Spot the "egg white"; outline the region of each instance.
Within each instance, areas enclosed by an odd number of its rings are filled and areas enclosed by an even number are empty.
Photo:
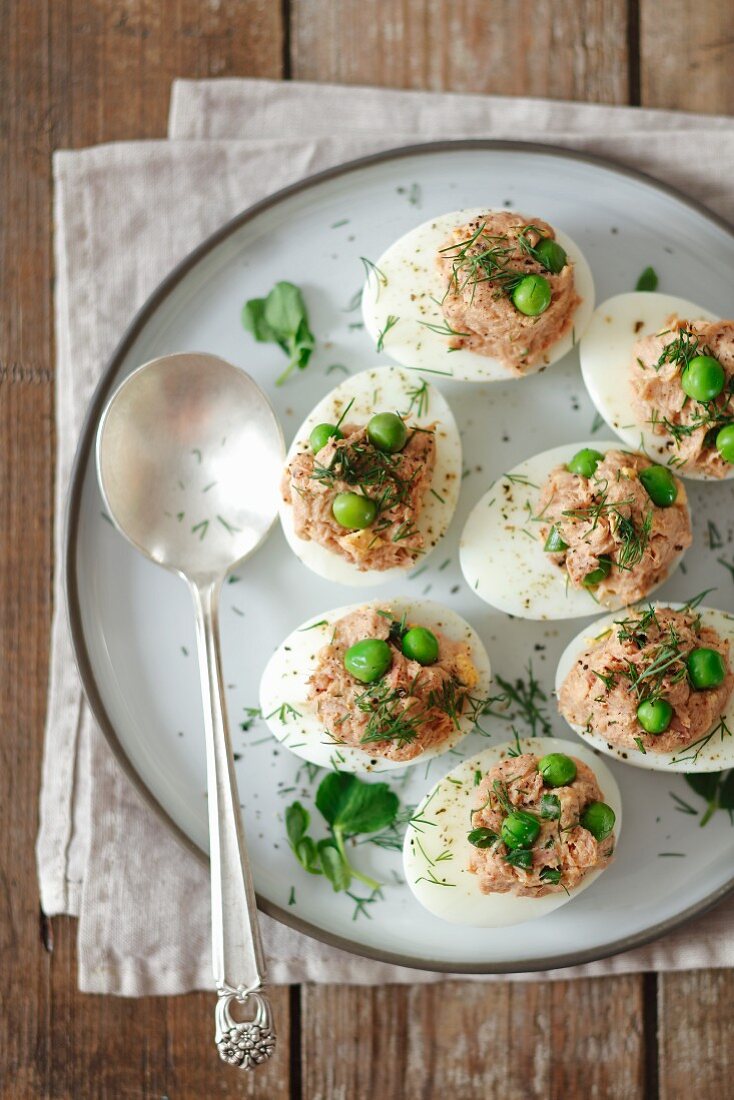
[[[445,293],[445,282],[437,269],[436,256],[454,228],[493,211],[483,207],[449,212],[425,222],[398,239],[379,259],[365,283],[362,298],[362,310],[366,329],[377,343],[382,332],[382,348],[389,357],[410,368],[446,375],[457,381],[482,382],[503,381],[535,373],[565,356],[579,339],[590,319],[594,306],[594,285],[591,270],[581,250],[567,234],[556,229],[556,238],[573,264],[576,289],[582,300],[575,313],[572,328],[547,351],[549,363],[539,363],[517,376],[500,361],[465,349],[450,350],[447,336],[425,327],[425,323],[445,326],[445,319],[439,304]],[[399,318],[386,333],[385,329],[390,316]]]
[[[596,750],[639,768],[669,772],[712,772],[734,767],[734,695],[730,699],[723,715],[727,726],[733,731],[731,736],[715,736],[700,752],[696,760],[686,758],[692,750],[682,749],[675,753],[640,752],[634,749],[611,745],[603,736],[587,732],[585,728],[569,724],[581,738]],[[555,691],[557,697],[561,686],[579,656],[612,627],[619,614],[615,613],[599,619],[588,626],[571,641],[561,656],[556,673]],[[721,637],[728,638],[734,654],[734,617],[717,609],[699,607],[695,610],[701,614],[703,622],[718,632]],[[685,604],[652,602],[656,608],[682,609]],[[638,606],[648,607],[647,601]]]
[[[541,488],[551,470],[562,463],[567,463],[579,450],[589,447],[604,453],[611,449],[620,449],[617,442],[593,440],[563,445],[541,453],[522,463],[496,481],[469,514],[460,540],[460,563],[465,580],[481,599],[495,608],[517,617],[540,620],[568,619],[597,614],[601,606],[622,607],[623,601],[612,597],[604,606],[584,588],[574,588],[564,570],[555,565],[544,549],[538,531],[540,525],[530,517],[538,515]],[[670,569],[672,573],[682,553]]]
[[[633,406],[629,372],[633,345],[638,338],[664,330],[669,315],[674,314],[687,320],[715,321],[719,319],[715,314],[687,300],[666,294],[647,292],[630,292],[617,295],[604,301],[594,313],[581,340],[579,349],[582,374],[588,392],[601,416],[629,447],[643,451],[652,459],[666,465],[678,452],[670,437],[656,434],[649,423],[640,420]],[[675,467],[676,476],[698,480],[722,480],[705,473]],[[725,477],[734,477],[734,465]]]
[[[514,741],[485,750],[460,764],[439,781],[415,810],[414,823],[408,826],[403,849],[403,861],[405,878],[418,902],[431,913],[449,922],[477,927],[502,927],[517,924],[546,915],[575,898],[591,885],[605,869],[589,873],[573,891],[547,894],[537,898],[520,897],[509,894],[484,894],[479,890],[478,877],[467,869],[474,850],[467,838],[475,796],[474,773],[478,768],[483,774],[518,749]],[[519,740],[520,750],[541,756],[553,752],[562,752],[575,757],[590,767],[598,780],[603,799],[613,810],[616,816],[615,833],[618,842],[622,821],[622,802],[618,786],[607,766],[586,747],[555,738],[536,737]],[[450,853],[450,859],[437,859],[444,852]],[[430,881],[434,875],[443,886]]]
[[[407,413],[411,402],[411,394],[422,381],[413,374],[396,367],[379,367],[362,372],[347,379],[324,397],[315,407],[298,430],[286,458],[288,465],[299,452],[310,451],[309,436],[314,427],[321,423],[337,423],[349,401],[354,401],[346,417],[347,422],[365,425],[374,413],[386,411]],[[430,488],[426,489],[421,513],[416,524],[425,541],[425,548],[420,560],[424,560],[447,530],[454,513],[460,490],[462,466],[462,447],[458,427],[448,403],[435,387],[427,383],[427,398],[420,416],[416,405],[411,413],[411,422],[420,427],[427,427],[435,422],[436,460]],[[315,542],[302,539],[295,533],[292,504],[281,500],[279,508],[281,523],[287,541],[300,560],[315,573],[335,583],[352,586],[374,586],[400,578],[417,563],[413,560],[404,568],[360,571],[355,564]]]
[[[331,641],[334,623],[346,615],[363,607],[390,608],[399,618],[405,613],[408,623],[440,632],[452,641],[469,643],[471,657],[478,674],[478,681],[471,693],[480,698],[488,696],[491,677],[490,662],[484,646],[474,629],[457,613],[435,601],[397,597],[337,608],[315,616],[289,635],[270,658],[262,677],[260,688],[260,707],[271,731],[279,741],[297,755],[314,764],[349,772],[372,773],[403,768],[441,754],[452,748],[475,727],[469,715],[459,718],[458,726],[447,740],[408,761],[394,761],[336,741],[327,734],[317,712],[314,701],[309,699],[309,679],[317,666],[319,651]]]

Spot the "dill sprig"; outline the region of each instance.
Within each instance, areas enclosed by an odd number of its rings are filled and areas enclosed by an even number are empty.
[[[638,615],[615,621],[615,626],[619,628],[617,632],[617,637],[622,642],[632,640],[641,648],[646,643],[649,631],[653,627],[659,630],[660,626],[655,607],[650,603],[645,611]]]
[[[439,335],[467,337],[471,333],[461,332],[453,328],[447,320],[440,323],[435,323],[423,321],[418,321],[420,325]]]
[[[519,272],[509,267],[508,260],[516,249],[506,235],[494,235],[486,232],[486,222],[482,222],[468,238],[440,249],[438,253],[451,262],[452,270],[444,298],[450,293],[459,296],[467,287],[471,287],[472,301],[478,284],[490,283],[497,288],[498,294],[510,294],[524,276],[524,272]]]
[[[365,730],[360,740],[364,744],[386,741],[395,742],[399,748],[409,744],[415,740],[426,717],[425,710],[419,707],[418,701],[414,699],[406,704],[406,697],[412,697],[417,685],[419,673],[408,690],[391,688],[387,681],[382,680],[355,696],[354,703],[358,710],[369,715]]]
[[[648,699],[654,699],[659,696],[665,683],[676,684],[687,677],[686,657],[682,650],[680,638],[674,624],[670,623],[661,640],[653,644],[649,653],[643,663],[639,666],[628,660],[624,667],[619,670],[621,676],[627,680],[630,687],[639,697],[643,695]]]
[[[693,358],[699,354],[711,355],[708,347],[700,348],[700,338],[691,330],[680,328],[676,337],[665,345],[657,361],[653,366],[657,372],[666,364],[674,364],[681,371],[685,369]],[[668,330],[657,335],[665,335]]]
[[[418,418],[422,418],[429,409],[429,398],[428,383],[423,379],[419,385],[406,391],[406,395],[411,399],[407,410],[402,415],[406,418],[410,416],[415,409],[415,414]]]
[[[482,713],[512,722],[518,720],[524,722],[529,728],[532,736],[537,736],[539,732],[545,735],[552,733],[552,725],[545,706],[549,698],[534,674],[531,660],[527,666],[527,679],[519,678],[511,682],[497,675],[496,680],[503,691],[488,699]]]
[[[388,285],[388,280],[386,275],[379,267],[366,257],[361,256],[360,259],[364,269],[366,282],[369,284],[373,282],[375,286],[375,301],[379,300],[380,290]]]
[[[718,724],[711,729],[709,733],[703,736],[686,747],[686,754],[681,756],[676,755],[671,758],[670,764],[685,763],[695,763],[703,749],[718,735],[721,742],[726,737],[732,736],[732,731],[729,727],[723,715]]]
[[[639,528],[631,518],[618,513],[613,533],[622,541],[616,556],[616,565],[621,570],[630,570],[642,560],[649,541],[653,517],[652,509],[648,509]]]
[[[399,316],[391,314],[387,316],[384,327],[379,331],[376,346],[376,350],[379,354],[383,351],[385,338],[389,332],[399,321]]]

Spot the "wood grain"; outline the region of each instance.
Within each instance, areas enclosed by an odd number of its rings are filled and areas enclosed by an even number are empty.
[[[725,114],[734,113],[734,36],[732,32],[732,6],[723,0],[640,0],[640,38],[641,100],[645,106]]]
[[[732,1094],[732,1080],[734,1076],[734,1051],[731,1040],[732,1021],[734,1017],[734,973],[730,971],[698,971],[688,973],[660,975],[659,980],[659,1059],[660,1100],[678,1100],[682,1097],[690,1097],[696,1100],[719,1100]]]
[[[203,5],[194,0],[11,0],[0,5],[0,175],[4,205],[0,226],[0,584],[0,1044],[0,1096],[12,1100],[48,1096],[77,1100],[131,1097],[263,1096],[260,1087],[277,1100],[290,1095],[288,993],[279,992],[276,1003],[281,1042],[278,1058],[260,1081],[220,1066],[212,1041],[212,999],[208,996],[138,1001],[82,996],[76,991],[75,921],[54,920],[55,951],[51,956],[41,943],[34,847],[48,660],[52,555],[53,391],[51,204],[51,150],[114,139],[165,136],[171,78],[229,74],[282,75],[281,9],[265,0],[223,0]]]
[[[294,78],[463,92],[545,96],[611,103],[627,103],[629,79],[627,61],[627,3],[623,0],[537,0],[525,10],[513,0],[409,0],[390,3],[383,0],[347,0],[338,4],[315,0],[291,0],[292,74]]]
[[[590,981],[550,983],[441,983],[437,985],[364,989],[333,986],[305,986],[302,992],[303,1024],[301,1050],[304,1096],[311,1100],[343,1100],[372,1096],[385,1100],[431,1100],[453,1095],[469,1100],[500,1096],[505,1100],[567,1100],[578,1097],[626,1100],[643,1095],[644,1058],[641,983],[635,976]],[[328,1024],[328,1058],[322,1038],[325,1020]]]

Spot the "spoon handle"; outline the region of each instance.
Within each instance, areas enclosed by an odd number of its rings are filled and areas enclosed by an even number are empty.
[[[269,1004],[262,991],[265,976],[265,963],[257,916],[256,902],[241,816],[224,696],[218,628],[219,581],[191,586],[196,610],[197,641],[205,724],[210,845],[212,924],[212,966],[218,997],[215,1015],[215,1041],[223,1061],[249,1069],[268,1060],[274,1051],[275,1037]],[[239,1022],[231,1015],[231,1006],[236,1002],[253,1010],[251,1018]]]

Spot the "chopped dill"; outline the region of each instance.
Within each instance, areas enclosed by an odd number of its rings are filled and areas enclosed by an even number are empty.
[[[483,713],[512,722],[518,720],[528,726],[533,737],[539,734],[548,735],[552,732],[552,726],[547,711],[548,696],[534,675],[532,661],[529,661],[526,671],[527,679],[517,678],[513,683],[497,675],[496,680],[502,691],[488,699]]]
[[[390,330],[399,322],[399,317],[396,315],[389,314],[386,319],[384,327],[379,331],[376,346],[376,350],[379,354],[383,351],[385,338]]]
[[[406,395],[411,399],[408,408],[402,415],[407,418],[415,409],[415,415],[420,419],[429,409],[429,400],[428,383],[422,379],[419,385],[406,391]]]
[[[375,300],[379,299],[380,290],[388,285],[388,280],[385,274],[370,260],[362,256],[360,259],[364,268],[366,282],[370,284],[374,281],[375,289]]]
[[[724,558],[717,558],[717,562],[723,566],[730,574],[733,581],[734,581],[734,562],[731,563],[726,561]]]
[[[278,719],[281,723],[285,724],[289,721],[291,717],[302,717],[301,712],[297,711],[290,703],[284,702],[267,715],[262,716],[267,720],[277,714]]]
[[[418,323],[430,331],[440,335],[465,337],[471,334],[462,332],[455,329],[446,321],[439,323],[420,321]],[[443,373],[441,372],[431,372],[434,373]],[[420,368],[426,370],[428,368]]]
[[[707,525],[707,540],[710,549],[720,549],[723,545],[723,540],[719,531],[716,525],[712,520],[708,520]]]

